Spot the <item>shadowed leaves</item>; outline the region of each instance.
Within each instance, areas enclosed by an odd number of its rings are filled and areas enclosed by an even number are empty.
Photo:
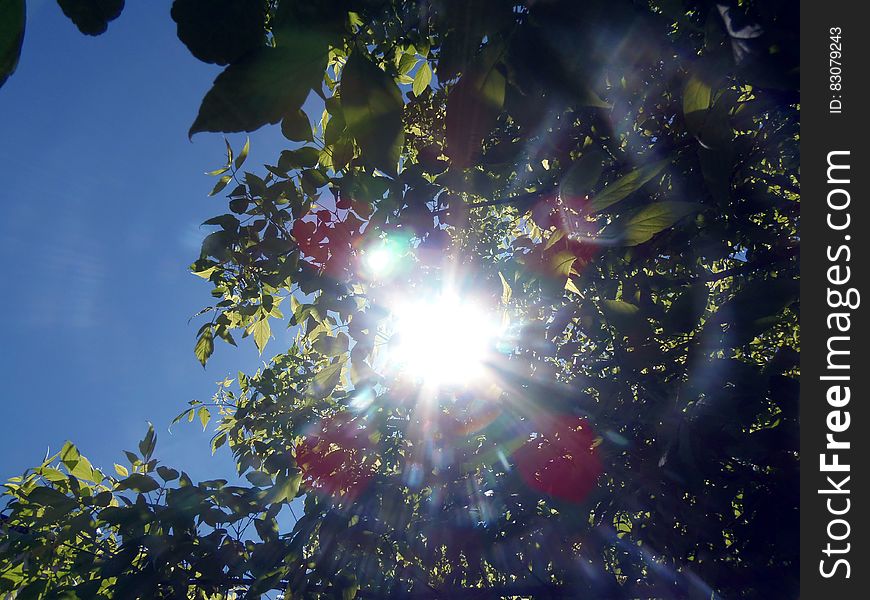
[[[619,218],[605,230],[605,237],[612,235],[614,241],[625,246],[636,246],[649,240],[655,235],[671,227],[683,218],[698,211],[699,205],[693,203],[678,201],[665,201],[647,205],[639,210],[627,214]]]
[[[618,202],[624,199],[661,173],[669,163],[671,159],[664,159],[636,168],[605,187],[603,191],[593,198],[589,204],[589,210],[593,212],[603,211]]]
[[[482,152],[481,143],[495,126],[505,102],[506,78],[497,64],[499,49],[491,46],[485,50],[451,90],[448,96],[446,109],[447,153],[455,165],[461,167],[467,166]]]
[[[16,70],[24,37],[26,13],[24,0],[0,0],[0,86],[2,86],[8,78]]]
[[[107,30],[109,22],[117,18],[121,13],[125,4],[124,0],[58,0],[58,3],[66,16],[71,19],[78,29],[84,34],[93,36],[102,34]]]
[[[195,57],[204,62],[222,65],[235,62],[248,53],[263,45],[265,37],[265,15],[263,2],[255,0],[250,1],[228,0],[174,0],[171,11],[172,18],[177,24],[177,35]]]
[[[351,54],[342,72],[341,83],[341,96],[345,122],[349,131],[361,148],[364,162],[370,166],[381,169],[389,174],[395,174],[404,139],[402,116],[404,106],[400,90],[391,77],[366,57],[359,49]]]
[[[252,131],[264,125],[276,123],[286,115],[300,108],[311,90],[319,85],[326,65],[327,48],[320,38],[300,35],[275,48],[263,47],[228,67],[216,78],[212,87],[203,100],[197,117],[190,129],[189,135],[204,131],[223,132]]]

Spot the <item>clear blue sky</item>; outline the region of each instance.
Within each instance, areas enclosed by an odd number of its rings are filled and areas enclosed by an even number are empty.
[[[198,321],[186,321],[210,300],[209,285],[186,271],[208,229],[198,227],[207,218],[226,212],[225,198],[206,198],[214,182],[202,173],[222,165],[224,149],[222,135],[200,134],[190,143],[185,135],[201,99],[220,68],[196,61],[176,38],[167,0],[130,2],[102,37],[83,37],[52,0],[28,1],[27,31],[18,70],[0,90],[0,253],[3,269],[0,310],[4,320],[0,374],[3,414],[0,424],[0,480],[39,463],[48,447],[54,452],[69,438],[97,465],[111,471],[113,462],[123,462],[122,449],[134,449],[150,419],[158,432],[158,457],[200,479],[232,475],[232,461],[225,448],[211,458],[207,435],[186,422],[166,431],[170,420],[192,399],[209,399],[217,381],[241,368],[253,372],[260,360],[250,340],[241,341],[238,350],[221,343],[205,371],[192,353]],[[284,143],[277,126],[253,133],[249,169],[273,160]],[[236,148],[244,142],[243,135],[229,138]]]

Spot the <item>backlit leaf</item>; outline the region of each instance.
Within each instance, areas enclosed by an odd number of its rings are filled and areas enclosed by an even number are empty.
[[[648,205],[637,211],[619,219],[607,229],[615,229],[615,239],[621,244],[627,246],[634,246],[648,241],[655,235],[671,227],[683,218],[697,212],[701,206],[694,203],[678,201],[665,201]]]
[[[432,71],[428,61],[424,61],[416,73],[413,80],[412,89],[415,96],[419,96],[424,92],[431,82],[432,78]]]
[[[214,336],[212,328],[209,328],[202,332],[198,339],[194,349],[195,355],[204,368],[214,349]]]
[[[258,319],[251,327],[249,332],[253,334],[258,351],[262,354],[263,351],[271,335],[271,330],[268,318]]]
[[[661,173],[670,162],[670,159],[663,159],[635,169],[606,186],[601,192],[593,197],[588,205],[591,212],[599,212],[624,199]]]

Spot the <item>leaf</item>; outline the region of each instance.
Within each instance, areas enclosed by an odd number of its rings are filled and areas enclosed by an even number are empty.
[[[0,88],[15,71],[19,60],[24,38],[26,22],[26,12],[24,0],[0,0]]]
[[[194,351],[196,357],[204,368],[208,360],[213,353],[214,349],[214,335],[212,327],[208,327],[201,334],[195,346]]]
[[[315,166],[318,162],[320,153],[318,149],[310,146],[304,146],[294,150],[286,150],[281,152],[278,163],[278,168],[283,171],[287,172],[301,168],[310,168]]]
[[[347,335],[341,332],[335,338],[325,334],[319,335],[312,345],[312,348],[324,356],[335,356],[347,352],[349,345],[349,339]]]
[[[324,397],[329,396],[338,384],[340,380],[341,371],[345,363],[343,359],[335,362],[319,370],[312,380],[308,388],[309,394],[319,397]]]
[[[210,412],[208,408],[203,406],[198,409],[198,416],[201,423],[203,427],[204,432],[211,418]]]
[[[447,153],[456,166],[463,167],[467,166],[480,154],[482,141],[492,130],[504,106],[506,86],[506,78],[496,65],[497,47],[488,47],[448,94],[446,111]]]
[[[273,485],[272,479],[270,475],[262,471],[252,471],[245,475],[246,479],[253,485],[260,487],[265,487]]]
[[[288,475],[279,474],[277,478],[268,498],[269,502],[277,503],[284,501],[292,501],[298,493],[302,478],[302,472],[297,469],[291,469]]]
[[[286,114],[282,120],[281,125],[282,134],[289,140],[294,141],[313,141],[313,133],[311,125],[307,116],[300,108],[299,110],[291,111]]]
[[[658,175],[669,163],[671,159],[664,159],[633,170],[627,174],[606,186],[603,191],[591,199],[589,206],[590,212],[599,212],[624,199]]]
[[[391,175],[396,174],[397,166],[404,141],[404,132],[402,120],[404,105],[400,89],[389,75],[371,61],[362,50],[357,49],[350,56],[342,72],[341,83],[341,101],[347,128],[362,150],[362,157],[369,166],[376,167]]]
[[[232,178],[232,175],[223,175],[215,185],[211,192],[210,191],[209,196],[213,196],[223,190]]]
[[[177,35],[194,57],[204,62],[225,65],[236,61],[248,53],[263,45],[265,36],[265,5],[261,2],[240,2],[236,0],[212,0],[205,2],[198,0],[176,0],[172,3],[171,16],[177,27]]]
[[[257,321],[251,326],[250,331],[253,334],[256,346],[261,355],[271,335],[271,330],[268,318],[264,318]]]
[[[424,61],[416,73],[413,80],[412,88],[414,95],[419,97],[427,88],[431,82],[433,73],[429,64],[428,61]]]
[[[581,158],[573,163],[563,177],[559,186],[559,194],[562,201],[590,195],[593,188],[598,181],[603,171],[604,158],[601,152],[596,149],[591,149],[583,154]]]
[[[107,31],[108,23],[118,17],[121,13],[125,4],[124,0],[58,0],[59,5],[67,17],[74,23],[81,33],[93,36],[99,35]]]
[[[687,127],[692,134],[696,135],[703,125],[712,101],[712,93],[711,86],[695,73],[687,82],[683,92],[683,110]]]
[[[157,467],[156,471],[161,478],[162,479],[167,482],[172,481],[179,478],[180,474],[177,470],[166,467],[161,465]]]
[[[583,294],[571,278],[569,277],[566,282],[565,286],[565,290],[569,291],[578,295],[582,296]]]
[[[631,303],[620,300],[602,300],[601,307],[609,323],[614,326],[621,333],[628,334],[644,332],[648,329],[646,321],[638,306]]]
[[[49,481],[53,483],[68,480],[67,475],[58,469],[44,466],[39,468],[35,472]]]
[[[235,168],[238,169],[242,166],[246,159],[248,155],[250,147],[250,141],[249,137],[246,137],[246,141],[244,145],[242,150],[236,158],[235,161]]]
[[[563,277],[567,277],[570,275],[571,269],[577,257],[574,253],[568,250],[563,250],[554,254],[550,259],[550,266],[554,275]]]
[[[230,214],[225,214],[206,220],[202,225],[215,225],[219,226],[226,231],[232,231],[234,232],[238,230],[240,224],[238,218]]]
[[[75,506],[76,502],[61,492],[53,488],[39,486],[30,491],[27,497],[28,501],[39,505],[59,508],[60,507],[70,507]]]
[[[87,458],[81,456],[77,448],[71,442],[66,441],[60,453],[60,459],[66,467],[71,475],[80,479],[88,481],[96,482],[102,479],[101,474],[95,470]]]
[[[139,473],[135,473],[119,482],[118,489],[128,489],[142,493],[147,493],[159,489],[160,485],[151,477],[147,475]]]
[[[326,66],[327,50],[320,38],[310,35],[297,35],[281,47],[263,47],[227,67],[215,80],[213,85],[203,100],[197,117],[189,131],[189,137],[201,131],[225,132],[252,131],[266,124],[276,123],[291,111],[300,109],[311,89],[319,86]]]
[[[141,455],[146,462],[151,459],[156,443],[156,435],[153,426],[149,421],[148,425],[148,429],[145,436],[142,441],[140,441],[138,445]]]
[[[633,246],[641,244],[649,240],[655,235],[671,227],[681,219],[698,211],[701,206],[694,203],[678,201],[666,201],[650,204],[639,210],[618,219],[607,229],[615,228],[616,234],[615,240],[623,246]]]
[[[506,305],[511,301],[512,291],[511,287],[501,272],[499,272],[499,276],[502,284],[502,303]]]

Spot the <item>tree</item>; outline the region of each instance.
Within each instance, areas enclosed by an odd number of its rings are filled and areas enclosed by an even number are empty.
[[[157,463],[153,428],[112,476],[94,468],[70,443],[40,466],[8,482],[0,560],[0,588],[18,598],[258,598],[276,592],[303,598],[685,597],[796,598],[798,570],[798,122],[797,9],[785,1],[718,4],[701,1],[514,2],[369,0],[252,2],[176,0],[171,11],[180,38],[199,59],[227,66],[205,96],[190,133],[249,131],[278,122],[292,146],[258,174],[242,170],[249,150],[228,148],[212,196],[228,190],[228,212],[216,217],[191,270],[213,287],[194,351],[204,366],[218,338],[232,345],[249,335],[264,353],[276,326],[295,327],[296,339],[259,371],[224,381],[211,404],[192,403],[176,420],[217,421],[212,448],[228,447],[250,486],[219,480],[193,483],[185,473]],[[408,356],[390,357],[399,296],[436,297],[449,287],[463,305],[500,318],[499,348],[485,357],[485,377],[432,385],[433,370],[408,373]],[[421,304],[429,342],[453,326],[435,301]],[[424,347],[427,364],[462,369],[463,347]],[[323,102],[319,120],[301,110],[311,92]],[[287,505],[304,497],[304,514],[289,519]]]

